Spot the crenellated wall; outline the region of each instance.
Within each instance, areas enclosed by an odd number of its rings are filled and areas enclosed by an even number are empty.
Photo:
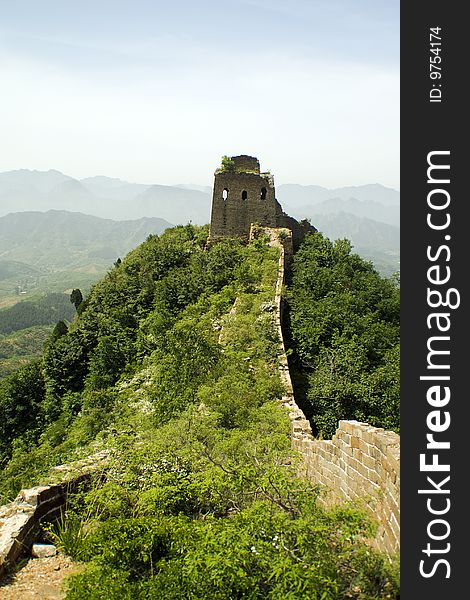
[[[353,500],[365,508],[378,523],[378,530],[374,541],[377,548],[391,555],[399,552],[400,524],[400,438],[396,433],[355,421],[340,420],[338,429],[331,440],[314,439],[309,422],[295,401],[282,332],[282,288],[285,276],[285,261],[292,249],[292,241],[284,230],[272,230],[267,230],[274,245],[280,246],[280,256],[275,298],[275,316],[280,342],[279,369],[285,392],[282,401],[288,410],[292,426],[292,445],[301,455],[300,473],[313,482],[321,485],[320,501],[327,506]],[[285,232],[279,237],[279,231]]]

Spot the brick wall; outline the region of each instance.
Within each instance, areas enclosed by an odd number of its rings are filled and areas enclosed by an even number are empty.
[[[392,556],[399,551],[400,517],[400,438],[396,433],[355,421],[340,420],[338,429],[331,440],[319,440],[314,438],[310,425],[304,414],[295,401],[283,339],[282,328],[282,300],[281,293],[285,272],[285,244],[289,253],[292,247],[292,240],[284,235],[284,239],[281,250],[275,298],[276,310],[276,323],[280,340],[279,369],[285,392],[282,400],[284,405],[288,410],[292,426],[292,447],[301,454],[301,474],[313,482],[321,485],[320,502],[327,506],[347,501],[354,501],[366,509],[378,523],[378,530],[374,542],[377,548]],[[271,230],[272,240],[275,231]]]
[[[304,475],[309,479],[322,485],[323,491],[321,501],[326,505],[336,504],[343,501],[359,501],[380,524],[375,541],[378,547],[389,554],[399,551],[399,514],[400,478],[399,472],[400,460],[400,439],[397,434],[354,421],[341,420],[335,434],[331,440],[316,440],[309,433],[293,428],[293,447],[301,453],[303,459],[301,468]]]
[[[61,465],[50,470],[51,478],[59,478],[59,482],[23,490],[18,495],[13,502],[0,507],[0,576],[16,563],[19,557],[28,551],[36,538],[39,532],[41,522],[51,520],[57,517],[63,509],[66,503],[67,494],[76,490],[80,484],[90,479],[92,475],[104,467],[110,455],[106,450],[69,465]]]

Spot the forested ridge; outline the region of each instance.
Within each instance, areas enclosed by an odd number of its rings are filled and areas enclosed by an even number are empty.
[[[287,294],[288,314],[287,328],[291,342],[291,369],[297,384],[298,400],[311,421],[315,434],[330,439],[336,430],[338,419],[354,419],[399,432],[400,378],[399,374],[400,340],[399,320],[400,316],[400,298],[397,277],[382,278],[371,264],[352,252],[351,244],[346,240],[331,241],[319,234],[308,237],[294,258],[292,281]]]
[[[37,299],[21,301],[8,308],[0,309],[0,334],[8,335],[13,332],[39,325],[45,325],[54,324],[58,321],[64,319],[71,319],[75,311],[70,302],[69,295],[61,293],[51,293]]]
[[[278,251],[261,238],[247,246],[227,239],[205,250],[207,228],[188,225],[153,235],[116,265],[78,306],[78,314],[69,325],[57,326],[46,344],[43,358],[23,367],[0,382],[1,474],[0,491],[3,501],[13,498],[19,489],[47,479],[48,467],[106,448],[112,453],[108,472],[71,498],[64,519],[49,533],[63,550],[88,564],[86,570],[69,580],[68,599],[167,598],[255,598],[324,600],[398,598],[397,574],[388,561],[362,541],[373,533],[373,526],[362,513],[349,507],[326,511],[316,504],[317,489],[296,476],[296,459],[291,453],[288,417],[278,401],[283,392],[277,369],[279,342],[273,320],[273,292],[277,275]],[[353,254],[345,242],[331,243],[317,234],[308,237],[295,258],[289,305],[293,360],[309,369],[305,397],[310,404],[312,421],[320,432],[326,432],[333,419],[366,415],[377,419],[392,418],[394,407],[384,410],[388,393],[393,398],[393,361],[389,360],[396,346],[395,284],[378,276],[369,265]],[[341,414],[341,388],[334,385],[338,373],[353,386],[346,407],[361,403],[351,414]],[[316,402],[319,385],[337,402],[329,411]],[[334,298],[330,286],[343,289],[344,297]],[[379,369],[392,369],[388,379],[377,374]],[[338,370],[327,370],[332,355]]]
[[[0,309],[0,379],[14,372],[20,367],[40,357],[42,353],[44,345],[58,321],[70,321],[75,313],[75,307],[70,303],[70,294],[60,293],[50,293],[33,299],[19,301],[11,307]]]

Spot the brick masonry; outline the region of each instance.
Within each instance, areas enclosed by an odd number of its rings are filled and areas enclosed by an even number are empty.
[[[320,502],[327,506],[350,501],[364,508],[379,523],[374,545],[391,556],[399,552],[400,528],[400,437],[396,433],[355,421],[340,420],[338,429],[331,440],[314,439],[309,422],[295,401],[282,332],[282,290],[285,274],[285,262],[292,251],[292,241],[287,230],[267,230],[274,245],[281,246],[275,298],[275,317],[280,341],[279,368],[285,391],[282,401],[288,410],[292,428],[292,446],[301,454],[300,474],[321,486]],[[285,232],[280,236],[275,232]]]
[[[21,556],[29,551],[39,532],[41,523],[58,517],[66,504],[67,494],[76,490],[80,484],[89,480],[93,474],[103,468],[110,457],[108,451],[103,451],[69,465],[62,465],[52,468],[50,472],[51,479],[59,479],[57,483],[21,490],[15,500],[6,505],[0,507],[0,577],[13,566]]]

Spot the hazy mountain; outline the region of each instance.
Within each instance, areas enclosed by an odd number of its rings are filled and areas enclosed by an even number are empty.
[[[3,260],[0,255],[0,281],[14,277],[18,278],[35,276],[40,274],[39,270],[25,263],[11,260]]]
[[[23,190],[28,191],[34,190],[42,194],[46,194],[59,184],[72,178],[56,170],[42,171],[23,169],[0,173],[0,185],[4,191],[10,189],[19,191]]]
[[[210,219],[211,187],[188,184],[171,186],[131,183],[115,178],[99,176],[78,180],[53,170],[47,172],[23,170],[0,173],[0,216],[10,212],[37,210],[45,211],[49,209],[75,211],[110,219],[134,219],[144,217],[161,217],[173,223],[185,223],[191,221],[197,224],[207,223]],[[399,224],[399,192],[378,184],[330,189],[314,185],[283,184],[277,187],[277,196],[287,213],[298,218],[308,217],[313,219],[318,214],[345,212],[395,225]]]
[[[361,202],[376,202],[385,206],[399,206],[400,202],[400,193],[392,188],[388,188],[379,184],[372,184],[360,186],[353,186],[330,189],[314,185],[283,184],[276,188],[278,198],[281,203],[287,204],[295,208],[305,205],[314,205],[335,198],[346,200],[353,198]]]
[[[45,172],[22,169],[20,170],[0,173],[0,216],[10,212],[26,210],[46,210],[52,207],[48,197],[49,192],[61,184],[72,179],[58,171],[52,170]]]
[[[318,229],[326,234],[330,239],[347,238],[355,245],[363,247],[379,247],[384,250],[398,251],[400,247],[400,232],[398,227],[379,222],[368,218],[358,217],[354,215],[346,213],[338,213],[334,214],[318,215],[314,224]]]
[[[212,198],[212,187],[210,186],[205,186],[194,184],[177,184],[173,187],[178,187],[178,188],[194,190],[200,191],[210,195]]]
[[[349,213],[358,217],[364,217],[392,225],[399,226],[400,218],[399,192],[377,184],[354,187],[337,188],[331,190],[317,186],[304,186],[290,184],[278,186],[277,195],[286,212],[299,219],[308,218],[315,222],[317,215],[335,214],[341,212]]]
[[[183,189],[178,187],[157,185],[153,185],[137,196],[133,202],[133,211],[137,211],[137,214],[154,214],[171,221],[176,224],[184,224],[190,221],[194,224],[204,224],[210,221],[212,197],[208,194],[197,190]]]
[[[212,194],[210,187],[190,184],[180,184],[172,186],[131,183],[115,178],[99,176],[78,180],[54,170],[44,172],[23,170],[0,173],[0,216],[19,211],[48,211],[52,208],[58,213],[47,217],[26,217],[21,227],[26,227],[26,220],[30,218],[33,231],[21,237],[16,226],[0,224],[0,234],[3,239],[0,260],[20,260],[32,265],[46,264],[50,257],[60,258],[62,264],[89,260],[106,260],[123,254],[131,248],[131,240],[136,240],[135,246],[151,231],[158,232],[170,223],[179,224],[187,223],[204,224],[210,221]],[[357,248],[372,248],[373,252],[398,253],[399,243],[399,191],[377,184],[329,189],[314,185],[283,184],[277,187],[277,196],[285,211],[298,219],[307,218],[330,237],[349,237]],[[38,242],[36,237],[43,227],[50,238],[50,245],[45,241]],[[104,223],[103,219],[123,220],[123,230],[117,233],[117,224]],[[143,218],[157,217],[167,222],[161,223],[147,221]],[[90,215],[101,218],[100,224],[92,221]],[[73,226],[70,215],[62,211],[75,212]],[[23,257],[20,247],[26,243]],[[31,254],[30,250],[33,246],[37,249]],[[136,219],[142,220],[138,227]]]
[[[47,199],[51,206],[59,210],[68,210],[72,211],[77,210],[77,207],[82,206],[87,207],[93,205],[96,201],[96,197],[88,190],[83,186],[81,182],[74,179],[68,179],[58,184],[48,192]]]
[[[122,201],[132,200],[136,196],[146,190],[151,185],[132,183],[130,183],[117,178],[111,178],[103,176],[96,176],[83,179],[80,181],[82,185],[97,197],[106,199],[113,198]]]
[[[149,185],[130,183],[118,179],[101,176],[86,178],[80,181],[56,171],[46,172],[23,170],[0,173],[0,216],[13,212],[59,210],[74,211],[109,219],[136,219],[146,217],[160,217],[174,223],[186,223],[190,221],[196,224],[204,224],[210,221],[211,194],[191,187],[179,186]]]
[[[296,207],[284,202],[285,211],[298,219],[309,218],[314,222],[318,215],[324,215],[342,213],[349,213],[358,217],[364,217],[392,225],[399,226],[400,222],[400,209],[399,205],[393,206],[385,206],[377,202],[371,201],[361,201],[354,198],[350,198],[346,200],[341,198],[332,198],[316,204],[306,205]]]
[[[159,234],[172,224],[160,218],[145,218],[127,221],[115,221],[78,213],[51,210],[46,212],[28,212],[12,213],[0,218],[0,265],[8,263],[8,273],[14,270],[16,260],[18,269],[28,267],[41,267],[49,269],[66,268],[95,262],[110,264],[120,256],[124,255],[143,241],[152,233]],[[2,270],[7,271],[5,265]]]

